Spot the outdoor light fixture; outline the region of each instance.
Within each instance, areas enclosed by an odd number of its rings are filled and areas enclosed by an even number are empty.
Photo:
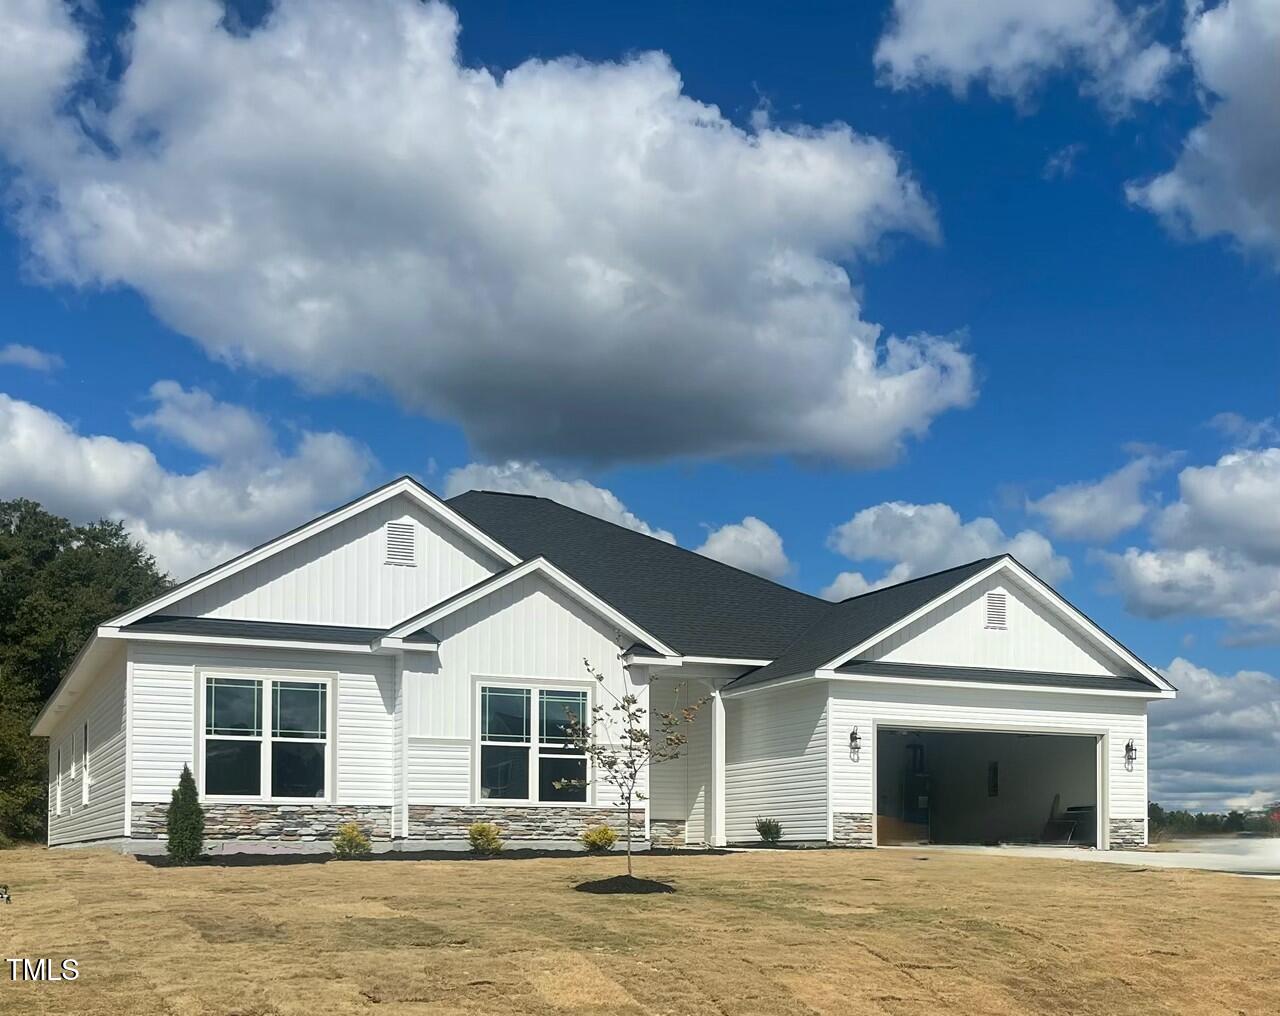
[[[860,760],[861,741],[858,729],[855,725],[851,730],[849,738],[851,756],[854,763]]]
[[[1133,739],[1129,739],[1125,746],[1124,753],[1125,766],[1126,770],[1132,771],[1137,757],[1137,749]]]

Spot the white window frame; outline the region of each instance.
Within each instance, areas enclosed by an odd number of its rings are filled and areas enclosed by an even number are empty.
[[[88,740],[89,723],[87,719],[82,722],[81,763],[82,805],[88,805],[90,801],[90,770]]]
[[[336,798],[336,720],[337,674],[321,672],[263,670],[251,668],[199,668],[197,683],[197,783],[200,799],[220,803],[252,803],[325,805],[334,803]],[[293,741],[299,739],[275,737],[272,733],[273,709],[272,686],[276,683],[310,683],[326,685],[326,717],[324,774],[326,791],[322,797],[276,797],[271,794],[272,764],[272,744],[277,741]],[[211,678],[260,682],[262,698],[262,733],[258,735],[208,735],[206,731],[207,683]],[[260,742],[260,793],[256,795],[227,795],[209,794],[205,792],[206,740],[211,736],[215,740],[243,740]],[[316,743],[317,739],[304,739],[309,743]]]
[[[591,757],[586,758],[586,793],[584,801],[541,801],[536,796],[539,785],[541,701],[540,693],[545,691],[586,692],[586,713],[583,723],[591,723],[596,686],[594,681],[569,679],[493,677],[474,675],[472,693],[473,710],[471,799],[473,804],[491,808],[525,807],[596,808],[595,780]],[[524,799],[481,797],[481,748],[485,746],[523,746],[514,741],[482,741],[483,721],[482,689],[487,687],[529,691],[530,696],[529,787],[532,796]]]

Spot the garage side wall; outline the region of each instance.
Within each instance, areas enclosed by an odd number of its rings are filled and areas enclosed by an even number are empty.
[[[1147,802],[1147,729],[1145,700],[1055,693],[1001,691],[832,681],[831,686],[831,800],[835,840],[856,845],[870,845],[875,812],[876,726],[1070,733],[1106,735],[1101,806],[1109,819],[1108,830],[1112,847],[1146,844]],[[1132,766],[1125,763],[1125,744],[1132,738],[1138,755]],[[856,725],[862,747],[855,753],[849,747],[849,733]]]

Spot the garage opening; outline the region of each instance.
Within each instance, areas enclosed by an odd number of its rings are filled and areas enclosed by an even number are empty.
[[[910,843],[971,844],[1032,843],[1095,847],[1097,832],[1097,737],[1089,736],[880,728],[877,740],[877,842],[881,844]]]

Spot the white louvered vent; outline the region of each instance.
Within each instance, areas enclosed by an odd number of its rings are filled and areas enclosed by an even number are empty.
[[[385,532],[386,546],[386,564],[416,566],[416,530],[411,522],[386,522]]]
[[[986,593],[985,604],[986,628],[990,630],[1007,630],[1007,596],[1005,592],[999,591],[990,591]]]

